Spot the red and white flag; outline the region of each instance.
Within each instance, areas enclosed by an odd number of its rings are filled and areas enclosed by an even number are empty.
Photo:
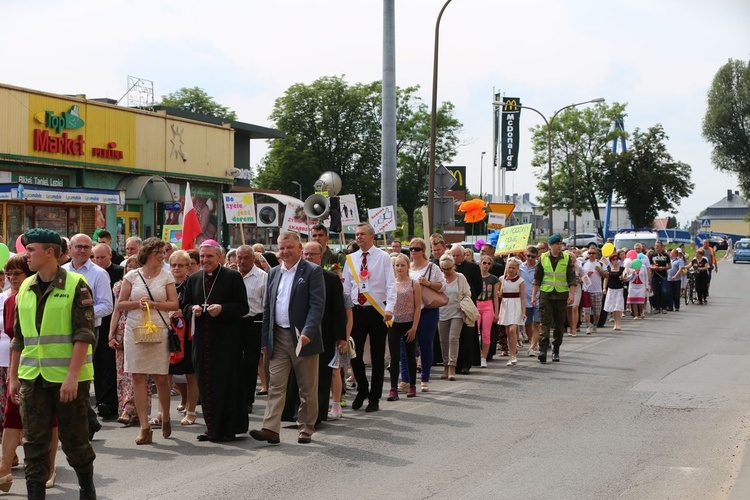
[[[189,183],[187,183],[185,197],[183,222],[182,237],[182,249],[185,250],[193,249],[195,239],[201,232],[200,224],[195,210],[193,206]]]

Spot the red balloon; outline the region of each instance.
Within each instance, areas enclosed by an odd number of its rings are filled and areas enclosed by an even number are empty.
[[[22,234],[18,236],[15,244],[15,248],[17,253],[25,253],[25,248],[22,242],[22,240],[23,234]]]
[[[638,256],[637,252],[634,250],[629,250],[626,255],[626,257],[632,259],[632,260],[636,260]]]

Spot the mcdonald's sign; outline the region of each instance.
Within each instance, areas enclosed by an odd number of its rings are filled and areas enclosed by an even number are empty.
[[[509,97],[503,99],[501,129],[500,135],[501,139],[501,167],[508,171],[515,171],[518,167],[518,156],[520,136],[520,115],[522,106],[519,98]]]
[[[456,180],[456,182],[451,188],[451,190],[456,191],[466,191],[466,166],[446,166],[447,170],[451,173]]]

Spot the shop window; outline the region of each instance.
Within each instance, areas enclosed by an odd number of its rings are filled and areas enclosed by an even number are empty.
[[[61,235],[68,235],[68,210],[66,207],[56,206],[34,206],[35,218],[35,227],[42,228],[55,231]]]
[[[76,215],[76,232],[71,231],[70,234],[75,234],[79,232],[92,236],[97,228],[96,220],[97,222],[96,205],[91,205],[87,206],[76,207],[76,211],[80,210],[80,220],[81,224],[79,228],[78,223],[79,217]]]
[[[19,235],[23,234],[30,226],[26,223],[24,206],[16,204],[7,204],[7,224],[6,233],[8,238],[8,242],[12,244],[15,249],[15,242]]]

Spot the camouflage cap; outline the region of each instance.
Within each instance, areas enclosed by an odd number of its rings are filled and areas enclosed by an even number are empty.
[[[24,236],[27,244],[34,243],[48,243],[61,245],[61,236],[56,232],[51,230],[38,228],[34,228],[27,231]]]

